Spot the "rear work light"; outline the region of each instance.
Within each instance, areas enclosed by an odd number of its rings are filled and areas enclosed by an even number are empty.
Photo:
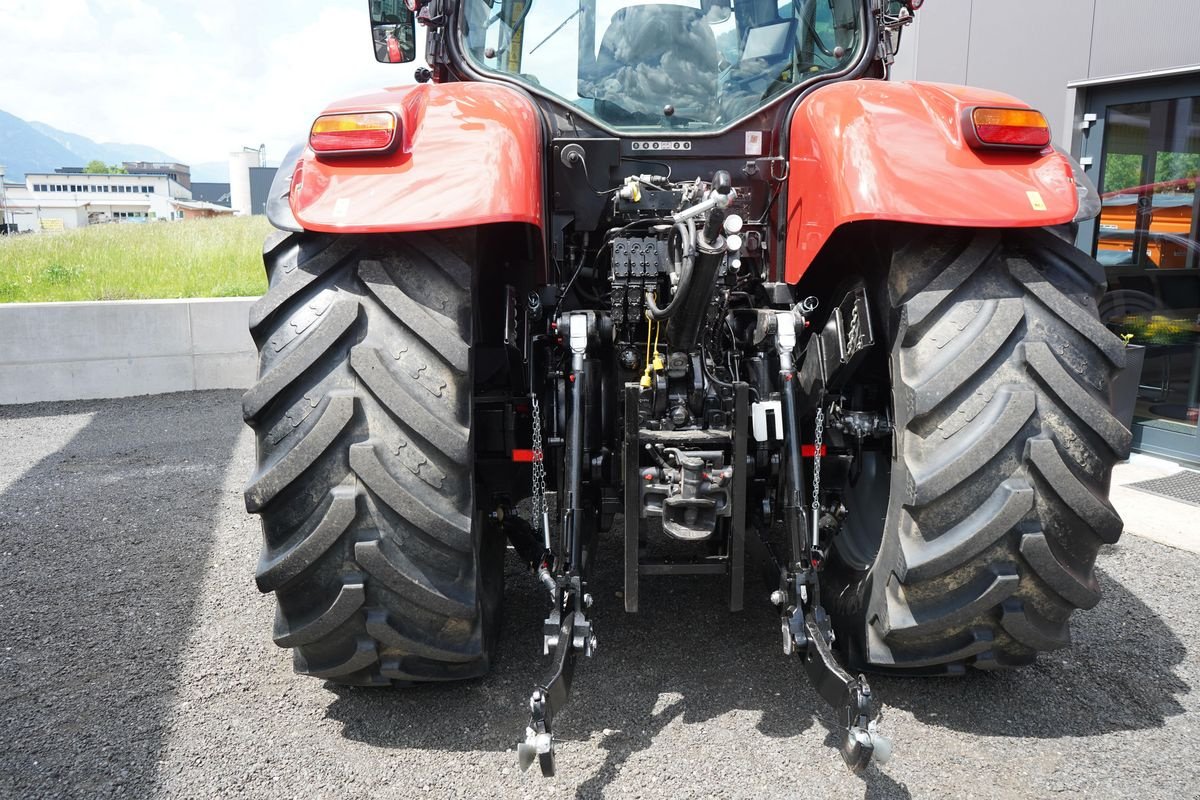
[[[310,133],[309,144],[316,153],[324,155],[353,155],[390,152],[397,142],[398,120],[392,112],[340,113],[320,116],[314,123]]]
[[[977,107],[969,110],[964,119],[964,127],[968,142],[974,148],[989,148],[1042,149],[1051,143],[1049,123],[1041,112],[1029,109]]]

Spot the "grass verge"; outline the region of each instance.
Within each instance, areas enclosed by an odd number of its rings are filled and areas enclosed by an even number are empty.
[[[0,237],[0,303],[23,302],[196,298],[261,295],[267,287],[260,253],[262,242],[272,228],[264,216],[255,216],[140,224],[107,224],[56,233],[45,232],[29,235]]]

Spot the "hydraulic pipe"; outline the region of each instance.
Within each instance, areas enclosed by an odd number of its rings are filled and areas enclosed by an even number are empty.
[[[728,171],[720,170],[714,174],[710,196],[698,207],[707,207],[706,223],[696,237],[696,252],[686,292],[682,284],[671,304],[680,303],[678,311],[672,314],[668,329],[668,339],[673,352],[693,353],[696,348],[726,249],[725,241],[722,232],[729,204],[734,195]],[[679,222],[680,214],[674,218]]]
[[[715,242],[710,242],[702,232],[698,237],[697,252],[691,268],[691,278],[684,294],[677,294],[679,304],[668,325],[668,339],[672,352],[690,353],[694,351],[710,303],[712,299],[716,280],[725,254],[725,239],[718,233]],[[680,291],[685,290],[681,283]]]

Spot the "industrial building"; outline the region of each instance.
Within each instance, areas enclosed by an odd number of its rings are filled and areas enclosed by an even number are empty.
[[[267,195],[277,169],[262,166],[262,150],[248,149],[230,155],[230,183],[191,183],[190,167],[176,163],[125,162],[123,174],[90,174],[77,167],[60,168],[53,173],[27,174],[24,183],[3,183],[0,200],[8,230],[14,233],[41,230],[61,230],[108,222],[138,222],[203,218],[232,214],[242,215],[265,214]]]
[[[129,174],[166,175],[186,189],[191,190],[191,171],[188,165],[176,163],[140,162],[125,162],[121,165]]]
[[[59,230],[106,222],[138,222],[162,219],[181,219],[182,215],[172,203],[177,200],[186,201],[191,199],[191,192],[167,175],[89,174],[72,171],[59,171],[52,173],[33,173],[26,175],[24,184],[5,184],[5,205],[10,224],[14,225],[17,232],[48,229]]]

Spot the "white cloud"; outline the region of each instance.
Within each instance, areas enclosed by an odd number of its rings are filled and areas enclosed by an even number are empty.
[[[0,0],[0,109],[98,140],[149,144],[191,163],[223,160],[231,150],[265,143],[275,158],[305,135],[312,118],[332,100],[385,86],[411,82],[415,65],[380,65],[373,59],[366,0],[259,0],[208,0],[204,3],[153,3],[146,0]]]

